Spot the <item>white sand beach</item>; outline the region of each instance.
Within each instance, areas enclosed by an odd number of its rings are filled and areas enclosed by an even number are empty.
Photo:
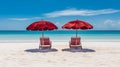
[[[84,51],[76,50],[70,50],[68,44],[68,42],[53,42],[52,45],[52,50],[47,52],[48,51],[37,51],[38,47],[38,43],[0,43],[0,67],[119,67],[120,65],[120,42],[82,42],[83,50]]]

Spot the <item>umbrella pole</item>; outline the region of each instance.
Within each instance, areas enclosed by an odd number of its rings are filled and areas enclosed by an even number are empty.
[[[76,28],[76,37],[77,39],[78,30]]]
[[[42,30],[42,43],[44,46],[44,30]]]
[[[44,30],[42,30],[42,44],[44,44]],[[39,44],[39,48],[40,50],[40,46]]]
[[[42,29],[42,38],[44,38],[44,31]]]
[[[77,37],[78,31],[76,28],[76,46],[77,44],[77,39],[78,35]]]

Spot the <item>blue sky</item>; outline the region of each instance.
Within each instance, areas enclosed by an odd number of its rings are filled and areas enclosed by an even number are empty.
[[[25,30],[27,26],[33,22],[38,21],[42,19],[50,21],[54,23],[61,29],[61,26],[67,22],[78,19],[81,20],[86,21],[93,25],[94,27],[93,31],[94,30],[120,30],[120,0],[0,0],[0,30]]]

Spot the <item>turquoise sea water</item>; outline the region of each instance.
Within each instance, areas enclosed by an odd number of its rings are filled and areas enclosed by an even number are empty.
[[[79,30],[78,32],[78,36],[82,38],[80,39],[83,41],[120,41],[120,30],[87,30],[83,31]],[[26,40],[30,40],[28,41],[33,40],[37,40],[35,41],[39,40],[39,39],[41,36],[41,31],[0,31],[0,42],[7,40],[19,40],[17,41],[21,40],[25,41]],[[75,37],[76,35],[76,31],[74,30],[57,30],[53,31],[45,31],[44,34],[45,37],[50,37],[51,41],[69,41],[71,37]]]

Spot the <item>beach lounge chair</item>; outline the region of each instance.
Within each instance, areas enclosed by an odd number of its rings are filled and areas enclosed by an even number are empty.
[[[40,47],[43,48],[51,48],[51,42],[49,38],[40,38]]]
[[[78,48],[82,49],[82,46],[80,41],[80,37],[75,38],[77,37],[71,37],[71,41],[69,43],[69,47],[72,48]]]

